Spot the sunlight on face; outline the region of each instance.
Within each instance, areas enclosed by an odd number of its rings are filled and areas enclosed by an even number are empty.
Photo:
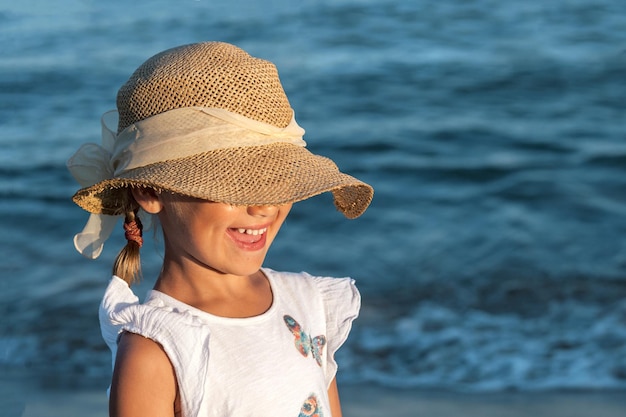
[[[236,206],[170,194],[164,194],[160,197],[163,205],[159,218],[163,229],[165,245],[165,259],[193,269],[199,268],[213,271],[217,273],[244,276],[256,272],[262,265],[268,250],[281,227],[291,208],[292,204],[277,206]]]

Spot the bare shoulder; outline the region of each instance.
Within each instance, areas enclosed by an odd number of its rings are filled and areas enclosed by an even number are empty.
[[[115,417],[129,417],[150,415],[156,417],[173,417],[177,390],[175,373],[167,355],[159,344],[154,341],[133,333],[124,333],[119,342],[115,366],[112,379],[110,401],[110,416]]]
[[[137,334],[127,332],[122,334],[118,346],[118,350],[116,362],[121,361],[140,364],[143,362],[148,362],[157,361],[152,365],[169,365],[169,359],[161,346],[157,342]]]

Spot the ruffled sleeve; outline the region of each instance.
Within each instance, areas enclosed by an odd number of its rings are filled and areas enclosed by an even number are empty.
[[[192,410],[199,410],[205,390],[206,374],[209,356],[208,345],[210,334],[208,327],[197,317],[186,311],[179,311],[157,301],[149,304],[141,304],[126,282],[114,275],[107,289],[100,307],[99,314],[101,333],[112,354],[112,360],[114,365],[119,336],[124,330],[153,340],[161,345],[175,369],[193,369],[198,378],[181,378],[177,375],[181,396],[181,401],[185,416],[193,416]],[[184,338],[189,343],[176,343]]]
[[[105,342],[111,351],[112,357],[112,366],[114,366],[116,357],[118,337],[123,330],[124,324],[124,320],[119,320],[119,315],[130,307],[139,304],[139,300],[124,281],[114,275],[107,288],[99,309],[99,320],[101,333]]]
[[[327,363],[325,375],[328,387],[337,373],[338,366],[334,356],[337,350],[344,344],[347,339],[352,327],[352,323],[358,316],[361,304],[361,297],[353,279],[349,278],[331,278],[313,277],[321,295],[324,306],[326,325],[327,349]]]

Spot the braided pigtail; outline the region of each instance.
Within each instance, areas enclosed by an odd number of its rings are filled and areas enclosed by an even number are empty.
[[[124,222],[125,237],[127,241],[126,245],[119,253],[115,261],[113,268],[113,274],[125,280],[130,286],[141,278],[140,249],[143,243],[142,233],[143,227],[141,222],[137,214],[137,210],[131,210],[127,212]]]

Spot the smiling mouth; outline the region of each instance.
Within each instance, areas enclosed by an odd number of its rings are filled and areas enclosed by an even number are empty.
[[[235,229],[238,233],[243,234],[256,236],[258,235],[262,235],[267,232],[267,228],[257,229],[252,229],[238,228],[236,229]]]
[[[245,228],[233,228],[229,229],[229,234],[235,243],[241,248],[245,250],[261,250],[265,245],[267,238],[268,227],[267,227],[253,229]]]

